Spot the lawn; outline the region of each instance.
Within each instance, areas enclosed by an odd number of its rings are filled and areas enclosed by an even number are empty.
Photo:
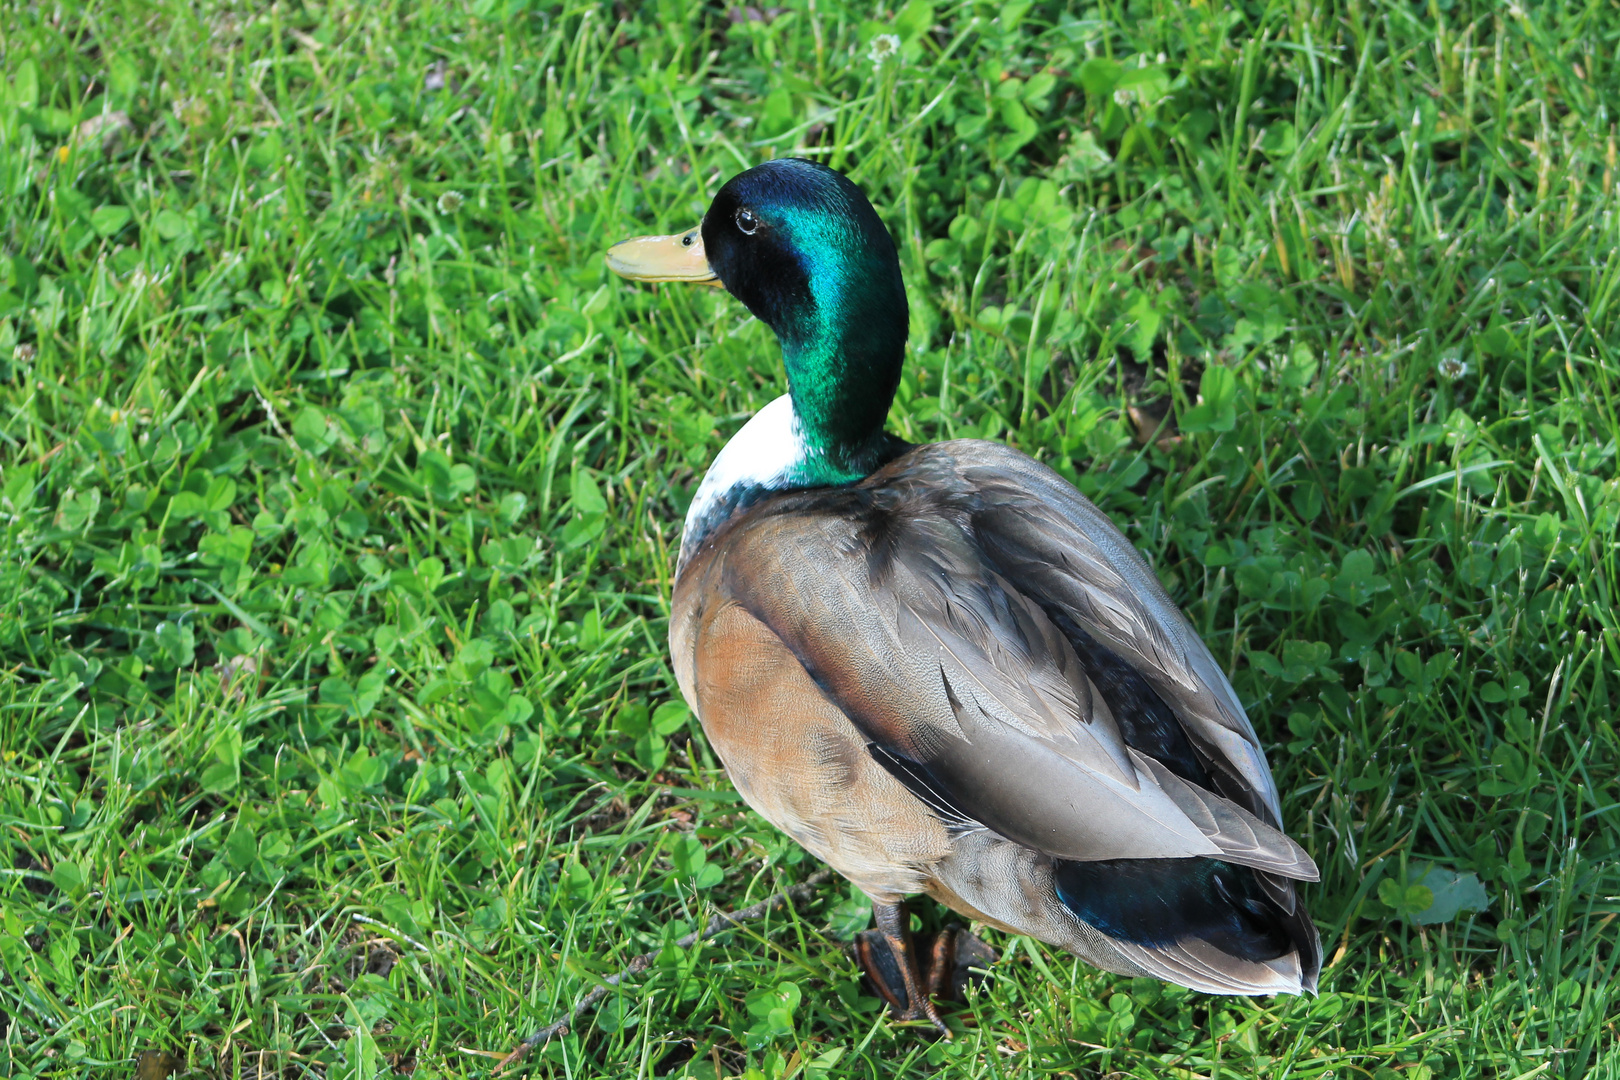
[[[709,459],[784,384],[772,335],[720,290],[632,285],[609,276],[599,253],[614,239],[694,225],[721,181],[755,161],[795,153],[841,167],[868,191],[898,241],[912,301],[910,357],[890,426],[909,439],[1004,439],[1065,473],[1128,533],[1228,669],[1270,753],[1289,827],[1324,871],[1307,893],[1328,957],[1318,998],[1220,999],[1096,972],[1047,947],[986,931],[1004,958],[952,1020],[952,1044],[886,1017],[841,946],[868,911],[836,878],[802,905],[662,958],[511,1075],[658,1077],[1497,1078],[1619,1076],[1620,742],[1611,718],[1620,679],[1616,147],[1620,19],[1612,5],[1415,3],[911,3],[882,11],[831,0],[764,9],[668,0],[644,3],[0,1],[0,1069],[16,1076],[128,1075],[146,1050],[146,1077],[475,1076],[637,955],[810,876],[817,864],[740,803],[677,693],[664,646],[671,572],[683,512]]]

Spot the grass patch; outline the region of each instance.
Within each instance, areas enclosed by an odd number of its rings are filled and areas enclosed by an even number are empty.
[[[723,440],[783,385],[770,332],[713,290],[635,288],[610,279],[598,254],[612,239],[696,223],[718,181],[772,154],[814,154],[862,183],[898,238],[914,308],[911,358],[891,423],[906,438],[1002,438],[1059,468],[1122,524],[1229,669],[1271,753],[1289,825],[1324,869],[1308,896],[1330,958],[1320,998],[1232,1001],[1110,976],[1018,939],[945,1046],[886,1020],[834,940],[865,916],[846,888],[662,963],[524,1066],[545,1076],[1224,1076],[1428,1078],[1614,1075],[1620,764],[1608,682],[1619,678],[1617,437],[1616,16],[1603,6],[1369,2],[1225,5],[910,4],[879,17],[830,0],[784,13],[674,1],[605,7],[518,1],[235,4],[7,5],[0,132],[0,1048],[11,1075],[70,1077],[167,1050],[200,1076],[473,1076],[632,957],[812,873],[811,860],[740,804],[675,692],[664,643],[670,570],[685,503]],[[1167,407],[1177,438],[1140,441]]]

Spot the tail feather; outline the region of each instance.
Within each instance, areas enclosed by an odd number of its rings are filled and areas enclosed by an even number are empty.
[[[1262,993],[1285,989],[1314,991],[1322,954],[1314,926],[1295,896],[1293,882],[1242,866],[1208,858],[1080,861],[1053,860],[1052,875],[1058,899],[1074,916],[1105,935],[1145,966],[1162,966],[1182,973],[1183,977],[1167,973],[1162,976],[1188,985],[1221,984],[1225,993]],[[1163,958],[1156,963],[1142,958],[1157,953]],[[1256,987],[1247,991],[1231,988],[1236,984]],[[1222,967],[1238,966],[1222,976]]]
[[[1301,982],[1305,992],[1316,994],[1323,957],[1320,939],[1316,928],[1303,904],[1297,901],[1295,883],[1268,874],[1256,873],[1257,877],[1269,891],[1274,888],[1286,893],[1287,906],[1276,904],[1283,927],[1297,951],[1301,969]]]
[[[1235,957],[1202,940],[1190,939],[1162,947],[1145,947],[1117,941],[1112,943],[1120,956],[1146,974],[1205,993],[1240,996],[1258,996],[1284,993],[1295,994],[1314,992],[1314,985],[1305,979],[1299,955],[1292,952],[1266,962],[1254,962]]]
[[[982,829],[955,835],[952,855],[936,866],[928,891],[962,915],[1068,949],[1097,967],[1122,974],[1150,976],[1212,994],[1250,995],[1315,993],[1322,950],[1305,905],[1296,897],[1294,881],[1211,859],[1136,860],[1084,863],[1056,860]]]

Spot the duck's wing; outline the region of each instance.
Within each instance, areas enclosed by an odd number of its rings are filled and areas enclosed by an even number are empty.
[[[983,443],[951,443],[915,449],[855,489],[806,493],[766,503],[724,534],[703,575],[716,602],[738,603],[779,639],[867,740],[872,756],[961,827],[983,826],[1015,842],[1057,858],[1085,861],[1210,856],[1291,878],[1315,879],[1316,869],[1304,851],[1275,827],[1275,799],[1263,758],[1233,697],[1236,726],[1201,741],[1234,749],[1236,776],[1256,775],[1268,797],[1255,809],[1184,779],[1129,742],[1058,620],[1068,616],[1119,656],[1146,669],[1168,665],[1157,681],[1181,693],[1169,705],[1231,693],[1218,669],[1123,537],[1070,488],[1065,499],[1044,489],[1068,486],[1022,455]],[[1070,574],[1040,574],[1033,565],[1046,543],[1069,553]],[[1034,479],[1036,487],[1015,499],[1016,486]],[[1216,690],[1199,687],[1205,669]],[[1039,588],[1051,577],[1055,600]],[[1055,514],[1073,517],[1065,532]]]
[[[1277,791],[1258,739],[1231,685],[1202,640],[1168,596],[1143,558],[1103,513],[1057,473],[1005,445],[979,441],[960,441],[944,445],[929,467],[951,473],[956,487],[968,492],[972,527],[991,563],[1022,590],[1063,613],[1140,676],[1173,712],[1222,795],[1274,827],[1281,818]]]

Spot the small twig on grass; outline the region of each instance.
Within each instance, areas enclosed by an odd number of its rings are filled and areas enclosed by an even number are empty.
[[[554,1038],[568,1033],[572,1024],[596,1006],[607,993],[627,977],[638,974],[650,967],[664,951],[660,949],[634,957],[622,971],[603,979],[604,985],[593,988],[574,1006],[567,1017],[535,1032],[496,1065],[492,1074],[497,1075],[519,1062],[533,1049],[544,1046]],[[683,949],[711,938],[730,927],[757,920],[788,902],[797,903],[804,901],[821,885],[832,877],[833,872],[825,867],[800,883],[742,910],[714,915],[701,932],[695,931],[678,940],[675,946]]]

